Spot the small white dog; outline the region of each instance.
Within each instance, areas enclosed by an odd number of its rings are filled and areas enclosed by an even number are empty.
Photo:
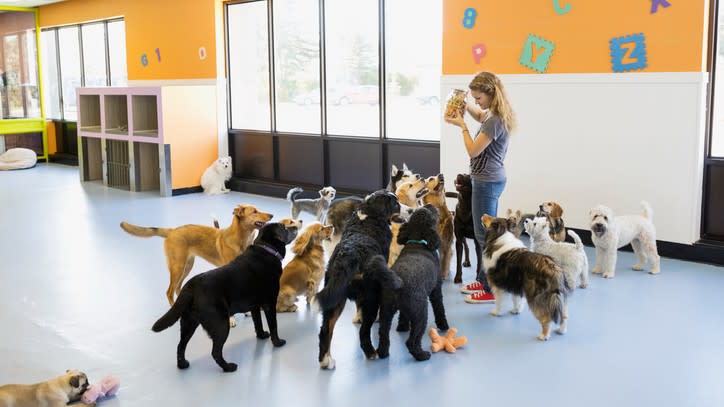
[[[568,230],[568,234],[574,239],[575,244],[554,241],[551,237],[549,223],[546,217],[537,217],[533,219],[526,219],[524,222],[525,231],[531,236],[530,250],[542,254],[550,256],[563,270],[572,285],[580,278],[579,288],[585,288],[588,286],[588,270],[589,264],[580,238],[573,230]]]
[[[656,274],[660,272],[660,258],[658,254],[656,245],[655,228],[653,222],[653,210],[647,202],[642,201],[643,215],[631,215],[615,217],[611,209],[602,205],[592,208],[590,212],[592,240],[596,248],[596,264],[591,272],[595,274],[603,273],[604,278],[614,278],[617,259],[617,249],[630,243],[638,260],[632,268],[638,271],[642,270],[648,258],[652,263],[648,274]]]
[[[225,187],[225,182],[231,178],[232,172],[232,161],[231,157],[222,157],[214,161],[204,172],[201,178],[201,185],[205,194],[209,194],[213,195],[217,194],[228,193],[230,190]]]

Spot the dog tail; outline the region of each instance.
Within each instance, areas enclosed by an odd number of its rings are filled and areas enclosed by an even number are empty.
[[[643,209],[643,217],[652,222],[653,220],[653,210],[650,205],[647,201],[641,201],[641,205]]]
[[[564,309],[566,298],[566,296],[564,292],[560,290],[555,290],[550,296],[546,305],[548,309],[548,313],[556,324],[560,324],[564,313]]]
[[[367,263],[365,274],[371,278],[378,281],[384,286],[391,289],[396,290],[402,287],[402,281],[398,275],[394,271],[387,267],[387,263],[382,255],[376,255]]]
[[[152,327],[152,332],[160,332],[168,328],[176,323],[183,313],[190,305],[193,297],[190,291],[186,290],[182,290],[182,291],[174,304],[163,316],[156,321]]]
[[[572,237],[575,243],[575,245],[576,249],[580,251],[583,250],[583,244],[580,238],[574,231],[569,229],[567,233],[568,233],[568,235]]]
[[[173,229],[164,228],[150,227],[144,227],[138,226],[122,221],[120,224],[120,226],[123,230],[132,235],[145,238],[154,236],[167,237],[168,233]]]
[[[322,310],[329,310],[333,309],[346,300],[350,295],[350,289],[353,280],[360,270],[361,266],[358,257],[348,253],[341,255],[337,255],[337,248],[336,248],[328,264],[325,276],[325,286],[315,295],[315,300]]]
[[[294,202],[299,194],[303,192],[303,188],[296,187],[289,190],[287,196],[287,200],[291,202]]]

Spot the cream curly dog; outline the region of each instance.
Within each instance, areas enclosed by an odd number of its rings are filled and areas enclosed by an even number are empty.
[[[603,277],[612,279],[615,275],[617,256],[617,249],[630,243],[639,261],[632,268],[638,271],[642,270],[647,260],[651,261],[650,274],[656,274],[660,272],[660,258],[657,251],[654,225],[652,221],[653,217],[653,210],[647,202],[642,201],[643,215],[614,216],[612,209],[602,205],[592,208],[590,212],[592,240],[596,248],[596,264],[591,273],[598,274],[603,273]]]

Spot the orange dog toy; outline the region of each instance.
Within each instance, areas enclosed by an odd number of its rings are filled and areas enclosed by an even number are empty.
[[[457,330],[456,328],[450,328],[447,332],[445,336],[440,336],[437,329],[433,328],[430,328],[429,335],[433,342],[431,348],[432,352],[437,352],[443,349],[449,353],[454,353],[457,348],[464,346],[467,342],[467,337],[463,336],[456,338]]]

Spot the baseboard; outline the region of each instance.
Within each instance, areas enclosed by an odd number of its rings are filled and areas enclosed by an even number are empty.
[[[204,189],[200,186],[193,186],[195,187],[190,187],[175,189],[172,190],[172,196],[176,196],[189,194],[196,193],[202,193]]]
[[[657,247],[659,255],[663,257],[694,262],[703,263],[720,266],[724,266],[724,246],[716,243],[700,242],[690,245],[665,241],[657,240]],[[590,230],[584,230],[573,228],[569,228],[577,233],[585,245],[589,246],[593,246]],[[619,250],[633,252],[632,247],[628,244]],[[566,236],[566,241],[573,242],[570,236]]]
[[[233,177],[228,183],[228,188],[235,191],[254,194],[281,198],[285,198],[289,190],[294,187],[301,187],[305,191],[298,197],[303,198],[319,198],[318,190],[323,187],[319,185],[291,184],[256,181]],[[341,189],[336,188],[336,198],[342,198],[348,196],[359,196],[363,197],[370,193],[369,191],[361,191]]]

